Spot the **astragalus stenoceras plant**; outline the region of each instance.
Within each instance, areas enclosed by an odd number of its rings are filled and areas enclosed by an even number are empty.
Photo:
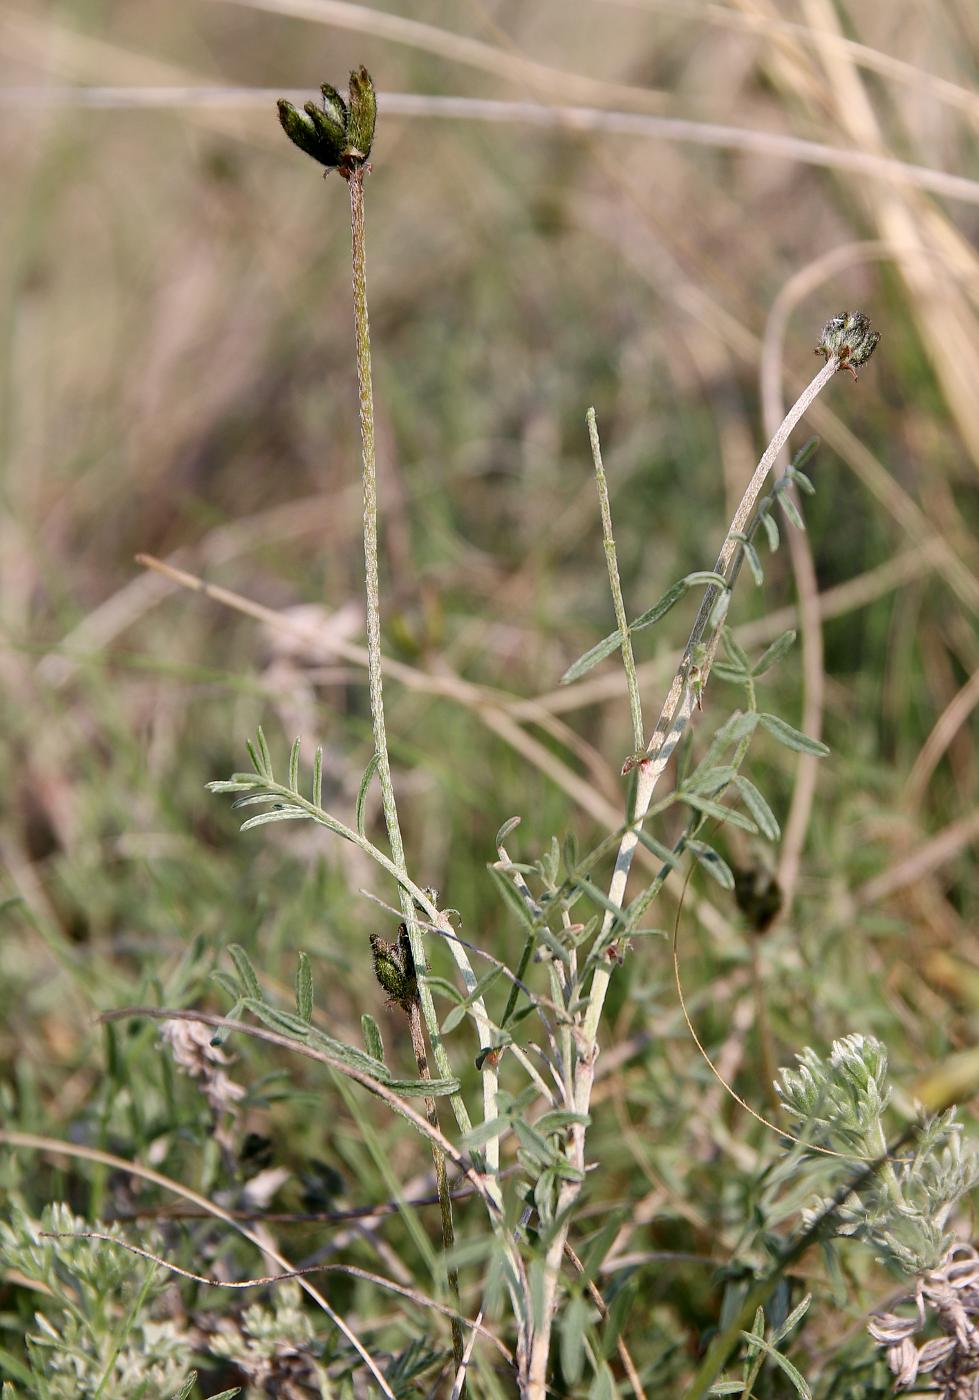
[[[352,75],[348,100],[325,84],[323,106],[279,104],[283,128],[299,148],[347,180],[351,202],[355,335],[363,448],[364,521],[370,693],[374,743],[354,817],[346,821],[322,806],[322,754],[315,755],[311,781],[301,781],[299,741],[292,748],[286,781],[277,780],[264,734],[251,749],[254,769],[211,787],[258,811],[244,826],[309,819],[361,848],[396,882],[403,920],[396,940],[373,939],[374,964],[385,992],[411,1019],[418,1080],[406,1081],[387,1065],[377,1025],[365,1015],[363,1048],[341,1044],[313,1026],[311,974],[303,963],[295,1014],[268,1005],[252,972],[239,961],[238,1011],[245,1008],[385,1100],[427,1137],[433,1150],[453,1323],[451,1392],[460,1394],[477,1338],[474,1321],[464,1318],[452,1266],[453,1230],[448,1172],[464,1176],[483,1203],[489,1224],[479,1322],[493,1319],[501,1296],[510,1299],[515,1377],[526,1400],[543,1400],[552,1379],[555,1323],[560,1327],[560,1381],[574,1394],[590,1368],[598,1394],[615,1393],[601,1331],[608,1314],[593,1285],[594,1261],[581,1275],[571,1237],[586,1181],[588,1133],[603,1011],[611,979],[670,872],[690,857],[725,888],[733,890],[736,877],[704,835],[707,823],[724,820],[755,836],[778,839],[778,821],[764,797],[742,770],[754,734],[762,729],[793,749],[821,755],[826,749],[759,704],[763,676],[790,648],[794,636],[785,633],[760,657],[750,658],[726,626],[731,599],[743,564],[761,582],[760,538],[778,548],[778,516],[802,526],[791,488],[812,492],[802,451],[766,495],[767,478],[796,424],[839,370],[855,372],[870,359],[879,338],[862,312],[844,312],[827,322],[816,349],[826,362],[799,397],[758,462],[712,568],[683,577],[653,606],[629,622],[619,578],[595,414],[588,416],[617,629],[568,669],[569,682],[615,652],[623,656],[632,718],[629,794],[621,828],[585,855],[571,838],[531,865],[512,861],[505,844],[514,822],[501,827],[491,875],[526,932],[523,953],[514,971],[495,961],[491,973],[477,981],[465,944],[430,890],[408,873],[387,746],[382,687],[375,450],[366,279],[364,189],[374,125],[373,86],[362,68]],[[633,657],[633,639],[695,589],[702,591],[701,605],[658,720],[647,741]],[[703,702],[714,670],[741,688],[742,706],[726,719],[676,789],[652,802],[673,754]],[[483,1114],[476,1122],[447,1054],[445,1037],[467,1020],[478,1038]],[[389,844],[386,851],[368,837],[363,821],[364,794],[377,778]],[[729,1350],[715,1344],[689,1392],[700,1395],[747,1333],[735,1328]],[[686,811],[680,835],[665,846],[646,825],[673,804]],[[446,942],[462,987],[432,974],[428,953],[432,938]],[[643,846],[657,858],[658,872],[625,900],[634,855]],[[636,1394],[643,1389],[618,1331],[609,1335]],[[447,1098],[457,1129],[452,1141],[437,1113],[437,1098]],[[510,985],[493,1016],[485,997],[499,978]],[[773,1340],[752,1331],[755,1358],[775,1352]],[[601,892],[594,874],[612,860],[608,892]],[[408,1109],[407,1095],[424,1096],[425,1117]],[[501,1143],[517,1170],[502,1175]],[[453,1003],[440,1020],[435,994]],[[527,1036],[528,1017],[537,1018],[537,1040]],[[542,973],[544,990],[527,985]],[[426,1040],[437,1078],[428,1070]]]

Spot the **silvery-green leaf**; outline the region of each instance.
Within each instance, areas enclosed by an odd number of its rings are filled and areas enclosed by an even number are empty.
[[[760,716],[760,723],[767,730],[781,743],[790,749],[823,757],[830,753],[829,748],[820,741],[810,737],[795,729],[777,715],[763,712]]]
[[[622,633],[616,630],[594,646],[581,656],[570,666],[562,676],[560,681],[562,685],[571,683],[585,674],[597,664],[618,649],[622,643]],[[637,624],[633,624],[633,631]]]
[[[298,807],[284,805],[249,819],[243,823],[240,829],[243,832],[265,824],[280,821],[310,819],[311,814]]]
[[[777,842],[780,838],[780,826],[774,814],[760,791],[745,777],[740,774],[734,778],[734,782],[740,793],[746,807],[763,835],[772,842]]]

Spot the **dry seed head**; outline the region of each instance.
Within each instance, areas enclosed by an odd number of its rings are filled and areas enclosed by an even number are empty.
[[[830,319],[823,327],[815,353],[822,354],[827,360],[834,355],[839,363],[837,368],[848,369],[856,379],[856,369],[866,363],[873,353],[880,339],[880,333],[873,329],[869,319],[864,313],[857,311],[845,311]]]

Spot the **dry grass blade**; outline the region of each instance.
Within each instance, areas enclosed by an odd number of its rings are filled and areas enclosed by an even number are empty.
[[[663,97],[646,89],[630,87],[552,68],[522,55],[425,22],[345,0],[220,0],[259,10],[301,18],[406,45],[452,62],[475,68],[514,83],[556,96],[577,96],[584,100],[625,101],[641,110],[660,109]]]

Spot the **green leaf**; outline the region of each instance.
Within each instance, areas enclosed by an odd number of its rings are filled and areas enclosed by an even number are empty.
[[[742,1381],[730,1380],[724,1380],[713,1383],[707,1393],[712,1396],[739,1395],[744,1395],[744,1384]]]
[[[560,684],[565,685],[578,679],[620,647],[623,639],[621,631],[616,630],[594,646],[576,660],[561,677]],[[631,630],[635,630],[638,624],[633,624]]]
[[[671,610],[687,590],[686,582],[682,580],[673,584],[657,602],[638,617],[630,625],[630,631],[637,631],[656,623]]]
[[[778,550],[780,541],[780,536],[777,522],[771,514],[765,513],[760,518],[766,533],[770,550],[773,553]]]
[[[795,503],[786,492],[781,492],[778,499],[781,507],[787,519],[797,528],[802,531],[805,531],[805,525],[801,514]]]
[[[522,1118],[517,1115],[511,1123],[523,1153],[533,1162],[540,1167],[550,1167],[556,1163],[557,1155],[547,1140]]]
[[[462,1147],[468,1151],[478,1149],[492,1139],[503,1136],[510,1132],[512,1126],[511,1121],[508,1117],[501,1116],[476,1126],[462,1138]]]
[[[738,771],[730,764],[714,764],[708,768],[706,758],[683,784],[683,791],[703,794],[708,797],[714,797],[732,782]]]
[[[744,684],[748,677],[748,673],[725,662],[715,662],[711,671],[711,675],[721,680],[736,684]]]
[[[447,1034],[459,1024],[476,1001],[483,996],[490,986],[494,984],[502,974],[502,968],[495,967],[482,978],[478,980],[464,1000],[451,1009],[441,1027],[443,1034]]]
[[[723,888],[730,891],[734,889],[734,877],[730,868],[720,855],[709,846],[697,840],[687,840],[687,846],[701,865],[717,882]]]
[[[760,586],[764,580],[763,569],[756,549],[750,541],[745,541],[743,545],[744,558],[752,575],[755,585]]]
[[[382,1060],[374,1058],[359,1048],[337,1040],[293,1014],[248,997],[244,1005],[270,1028],[287,1037],[320,1049],[342,1063],[382,1085],[406,1096],[435,1096],[451,1095],[459,1092],[460,1085],[457,1079],[400,1079],[393,1077]]]
[[[494,844],[497,849],[502,845],[506,838],[521,822],[522,818],[519,816],[513,816],[503,823],[497,832]]]
[[[589,1242],[587,1248],[583,1253],[582,1281],[586,1283],[594,1281],[599,1272],[601,1265],[618,1236],[624,1215],[620,1212],[606,1221]]]
[[[829,748],[820,741],[810,737],[795,729],[778,716],[770,713],[762,713],[759,717],[759,723],[781,743],[790,749],[823,757],[827,756],[830,752]]]
[[[740,668],[746,673],[750,672],[750,658],[729,627],[725,627],[722,631],[721,638],[722,644],[729,659],[734,665]]]
[[[774,640],[751,669],[752,676],[757,677],[764,674],[781,659],[792,648],[798,635],[795,630],[789,629]]]
[[[807,1294],[785,1319],[781,1326],[773,1334],[772,1341],[777,1344],[791,1331],[807,1312],[812,1300],[812,1294]]]
[[[323,752],[322,746],[317,746],[314,756],[312,790],[312,801],[314,806],[322,807],[322,786]]]
[[[779,823],[764,797],[751,781],[739,773],[733,781],[740,793],[745,805],[761,832],[769,841],[777,842],[781,835]]]
[[[555,1133],[561,1132],[568,1127],[578,1124],[587,1127],[591,1121],[590,1116],[566,1110],[553,1110],[545,1113],[535,1122],[534,1126],[537,1131],[545,1136]]]
[[[293,1013],[274,1007],[263,1001],[250,997],[245,1000],[246,1007],[270,1028],[287,1037],[304,1042],[310,1038],[311,1025]]]
[[[588,1321],[588,1308],[583,1298],[576,1294],[570,1298],[562,1312],[561,1319],[560,1354],[563,1379],[570,1386],[575,1386],[580,1380],[583,1373],[585,1333]]]
[[[215,794],[222,794],[234,792],[244,792],[253,791],[255,784],[251,779],[242,780],[238,779],[220,780],[208,782],[205,786],[206,790]]]
[[[509,878],[500,870],[491,865],[487,867],[504,900],[517,915],[520,921],[526,929],[536,931],[538,926],[534,915],[524,897],[514,886]]]
[[[232,810],[239,810],[246,807],[272,803],[281,803],[281,798],[276,792],[262,791],[237,798],[232,804]]]
[[[296,1003],[298,1016],[307,1024],[311,1021],[314,1001],[314,992],[310,961],[308,955],[300,950],[296,978]]]
[[[762,1350],[786,1375],[802,1400],[812,1400],[812,1392],[804,1378],[795,1366],[770,1343],[763,1337],[748,1332],[742,1331],[741,1335],[754,1347]]]
[[[811,459],[819,445],[820,440],[817,436],[813,435],[806,441],[793,458],[790,465],[792,470],[798,470],[805,466],[807,462]]]
[[[722,589],[727,589],[730,585],[724,575],[712,570],[690,572],[682,581],[687,588],[703,585],[705,586],[712,585]]]
[[[741,813],[720,803],[696,793],[681,789],[676,795],[680,801],[705,815],[733,825],[752,834],[757,834],[759,829],[755,822]]]
[[[241,990],[240,984],[229,974],[219,969],[213,969],[210,974],[210,978],[218,984],[234,1003],[238,1001]]]
[[[806,494],[811,496],[815,495],[816,489],[811,479],[804,473],[794,468],[790,470],[793,483]]]
[[[627,1280],[615,1293],[608,1306],[608,1315],[601,1331],[602,1349],[606,1359],[610,1359],[613,1351],[616,1347],[635,1302],[638,1290],[635,1281]]]
[[[737,743],[754,732],[758,722],[758,712],[750,711],[734,711],[731,715],[716,732],[703,761],[704,763],[720,754],[726,748]]]
[[[711,630],[715,630],[723,624],[729,611],[731,600],[733,595],[731,587],[725,587],[718,597],[710,613],[709,626]]]
[[[454,985],[445,978],[430,973],[426,975],[426,984],[433,993],[438,993],[444,996],[454,1004],[458,1004],[463,1000],[463,996]]]
[[[256,972],[245,950],[237,942],[229,945],[228,950],[247,996],[259,1002],[265,1001]]]
[[[30,1369],[26,1366],[15,1356],[4,1348],[0,1348],[0,1365],[10,1374],[23,1384],[31,1388],[30,1393],[37,1395],[36,1384],[37,1378]],[[15,1394],[12,1386],[4,1382],[4,1400],[9,1394],[12,1398]]]
[[[301,742],[301,738],[297,736],[293,744],[290,752],[289,767],[289,780],[288,785],[290,790],[298,794],[299,790],[299,762]]]
[[[640,842],[664,863],[674,870],[681,870],[681,862],[677,854],[640,827],[637,833]]]
[[[262,825],[282,821],[311,819],[311,814],[299,807],[284,804],[272,810],[251,818],[244,822],[239,829],[243,832]]]
[[[274,780],[273,764],[270,751],[264,733],[263,728],[259,725],[257,732],[258,751],[263,765],[262,771],[270,780]]]
[[[363,1013],[361,1019],[362,1033],[367,1054],[372,1058],[383,1063],[385,1058],[382,1036],[377,1022],[373,1016],[368,1013]]]
[[[589,1392],[589,1400],[617,1400],[619,1392],[609,1367],[603,1363],[597,1372]]]
[[[364,809],[367,794],[372,777],[377,770],[380,762],[380,755],[376,751],[370,759],[362,777],[358,793],[356,807],[356,828],[360,836],[364,837]]]

